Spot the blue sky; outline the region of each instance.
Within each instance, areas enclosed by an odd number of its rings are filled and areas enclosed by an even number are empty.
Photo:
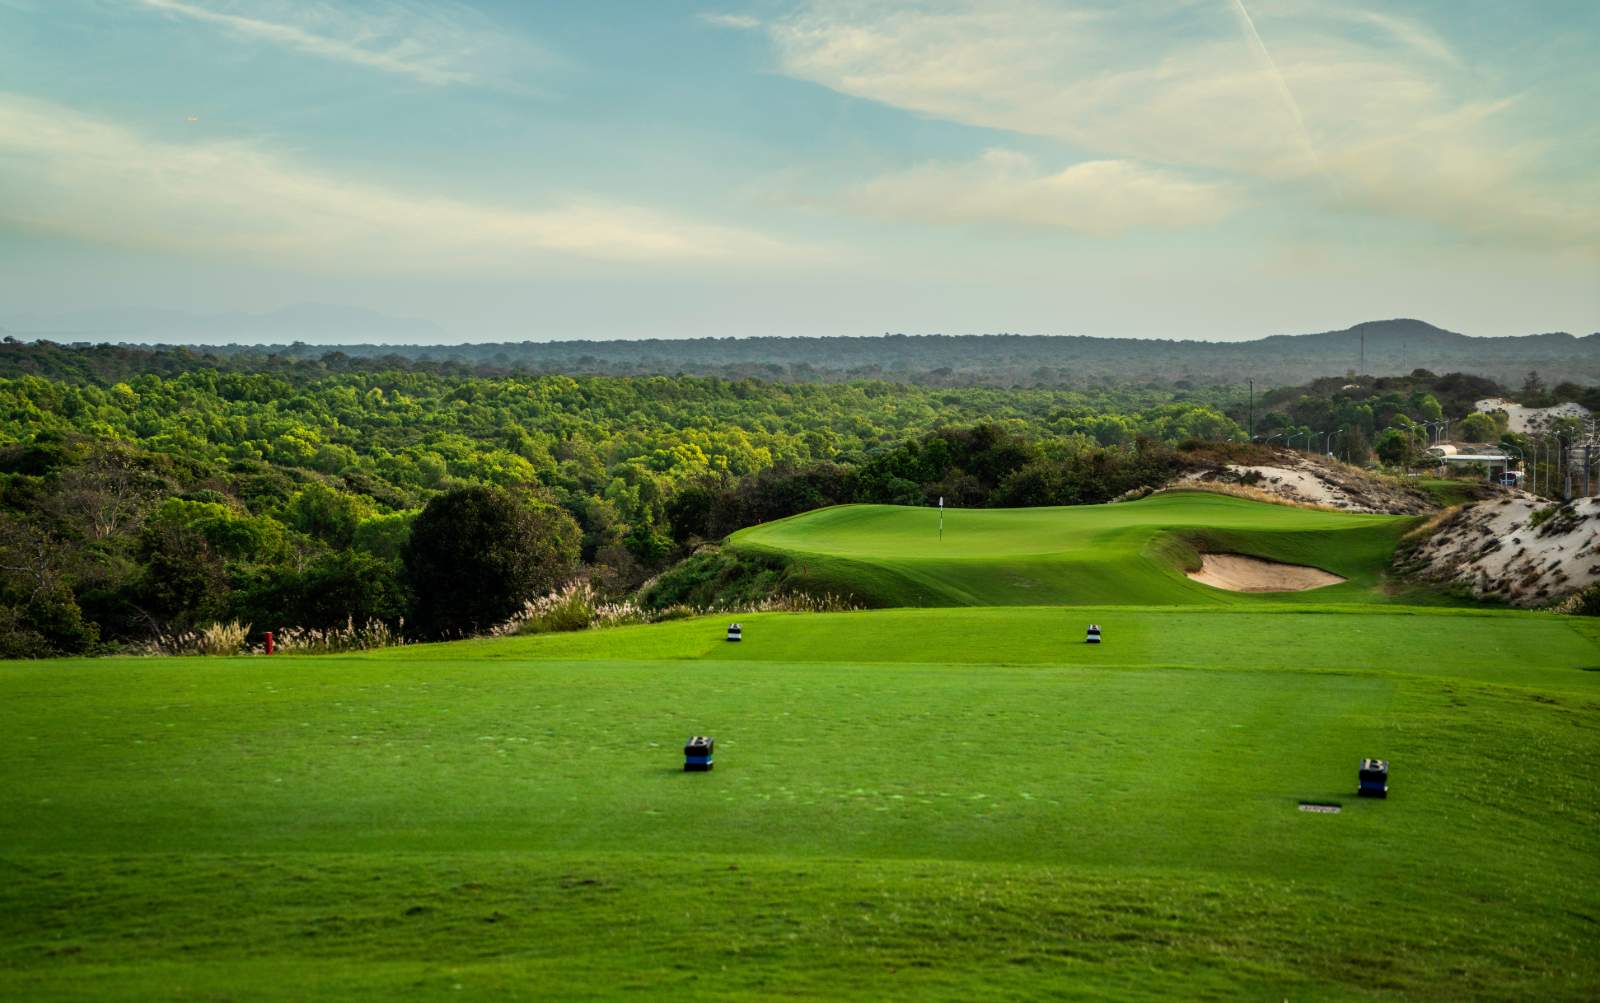
[[[1473,335],[1600,330],[1600,3],[1323,3],[1295,0],[807,2],[285,2],[281,0],[0,0],[0,319],[107,308],[264,312],[303,302],[347,304],[435,322],[454,339],[1007,332],[1237,339],[1412,315]]]

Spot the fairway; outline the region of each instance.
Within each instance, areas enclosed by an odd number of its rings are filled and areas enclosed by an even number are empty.
[[[153,996],[596,999],[688,993],[705,999],[881,997],[886,988],[934,999],[1253,997],[1585,998],[1600,990],[1595,796],[1600,736],[1600,640],[1593,622],[1538,614],[1301,606],[1257,610],[1003,608],[744,617],[746,641],[723,643],[720,621],[696,621],[318,658],[118,660],[0,666],[4,881],[0,894],[0,992],[40,999],[139,999]],[[1390,801],[1356,801],[1355,766],[1369,754],[1393,761]],[[715,773],[681,772],[684,736],[717,736]],[[1338,815],[1301,813],[1300,800],[1341,802]],[[1088,619],[1105,627],[1104,646],[1079,644]]]
[[[1178,492],[1120,504],[1006,510],[947,509],[942,537],[938,509],[875,505],[838,506],[754,527],[731,535],[730,547],[785,556],[801,565],[801,579],[814,590],[854,596],[871,606],[931,606],[1069,604],[1256,605],[1301,599],[1297,596],[1232,593],[1187,580],[1182,572],[1199,568],[1198,552],[1234,553],[1319,568],[1349,580],[1317,591],[1318,602],[1383,602],[1382,573],[1400,536],[1419,522],[1417,518],[1348,514],[1270,504],[1203,492]]]

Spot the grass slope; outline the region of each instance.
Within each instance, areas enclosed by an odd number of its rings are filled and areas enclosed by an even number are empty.
[[[1317,592],[1318,602],[1368,602],[1387,598],[1377,588],[1399,538],[1418,521],[1414,518],[1335,513],[1270,504],[1209,493],[1170,493],[1121,504],[1008,510],[947,509],[943,539],[938,539],[938,510],[878,505],[835,506],[743,530],[729,537],[730,548],[782,555],[801,565],[799,579],[809,590],[851,595],[872,606],[1101,605],[1256,605],[1297,601],[1296,596],[1229,593],[1189,581],[1181,572],[1198,567],[1197,550],[1229,552],[1318,567],[1350,580]]]
[[[748,641],[729,646],[711,620],[320,658],[109,660],[0,667],[0,996],[43,999],[553,998],[876,999],[893,992],[944,1000],[1396,997],[1444,999],[1591,998],[1600,993],[1600,859],[1595,839],[1600,737],[1600,633],[1593,622],[1531,614],[1300,606],[1287,607],[916,610],[745,618]],[[1359,757],[1392,759],[1394,798],[1378,804],[1349,797]],[[717,772],[683,775],[678,744],[692,732],[718,735]],[[1298,812],[1301,798],[1344,802],[1338,816]],[[1108,631],[1100,649],[1075,643],[1091,617]]]

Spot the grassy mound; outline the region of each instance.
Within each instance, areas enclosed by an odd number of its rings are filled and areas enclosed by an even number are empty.
[[[728,549],[786,557],[791,581],[808,591],[848,595],[872,606],[1095,605],[1228,605],[1294,601],[1293,597],[1230,593],[1189,581],[1182,572],[1199,568],[1198,551],[1228,552],[1321,568],[1349,580],[1317,593],[1327,602],[1369,602],[1387,598],[1378,587],[1399,538],[1418,521],[1414,518],[1336,513],[1263,503],[1211,493],[1183,491],[1120,504],[1007,510],[947,509],[943,538],[938,537],[939,513],[934,509],[868,505],[837,506],[746,529],[730,536]]]
[[[1400,997],[1441,999],[1592,998],[1600,989],[1592,919],[1599,911],[1600,671],[1600,623],[1550,615],[1302,605],[1277,608],[1005,608],[750,616],[737,646],[710,620],[321,657],[146,659],[0,665],[0,994],[17,999],[533,998],[878,999],[888,990],[930,999]],[[1375,754],[1394,763],[1389,802],[1354,800],[1356,761]],[[718,736],[716,772],[682,774],[680,742],[696,732]],[[1339,815],[1300,813],[1299,800],[1343,802]],[[1106,645],[1081,644],[1083,622],[1104,626]]]

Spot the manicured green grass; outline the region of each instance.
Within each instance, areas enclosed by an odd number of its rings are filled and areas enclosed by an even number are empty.
[[[562,998],[1005,999],[1592,998],[1599,994],[1600,634],[1593,621],[1526,613],[1308,606],[1003,608],[744,617],[747,641],[727,645],[713,619],[322,658],[131,659],[0,665],[0,996],[44,999]],[[1372,754],[1393,761],[1391,800],[1352,798],[1357,760]],[[716,772],[681,773],[681,740],[699,732],[718,736]],[[1337,816],[1299,812],[1300,799],[1343,802]],[[1087,620],[1106,628],[1105,646],[1080,644]]]
[[[1289,596],[1230,593],[1189,581],[1182,571],[1198,567],[1197,550],[1237,553],[1322,568],[1350,581],[1316,591],[1319,602],[1370,602],[1389,598],[1378,586],[1398,539],[1420,520],[1413,518],[1323,512],[1200,492],[1166,494],[1121,504],[1009,510],[948,509],[941,540],[937,509],[862,505],[831,507],[740,531],[728,539],[732,548],[781,554],[800,564],[807,588],[853,596],[872,606],[1097,605],[1263,605],[1295,600]]]

